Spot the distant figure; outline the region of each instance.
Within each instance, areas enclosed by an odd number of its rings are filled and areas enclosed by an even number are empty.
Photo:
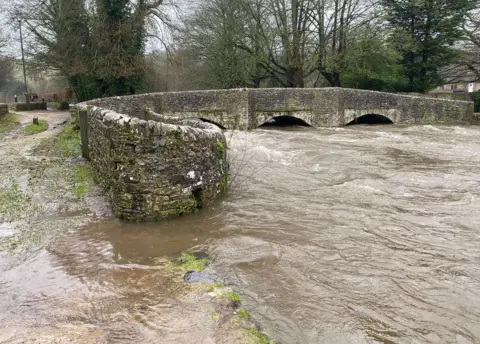
[[[43,96],[42,99],[42,103],[45,103],[45,100]]]
[[[15,103],[19,102],[18,101],[17,95],[15,93],[14,98]]]

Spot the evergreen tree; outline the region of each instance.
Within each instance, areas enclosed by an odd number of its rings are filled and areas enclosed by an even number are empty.
[[[386,12],[387,20],[393,32],[392,39],[397,50],[401,53],[404,71],[408,81],[407,91],[416,92],[425,92],[441,83],[440,69],[450,63],[455,55],[453,46],[462,36],[461,26],[466,19],[467,13],[475,7],[478,0],[381,0]]]

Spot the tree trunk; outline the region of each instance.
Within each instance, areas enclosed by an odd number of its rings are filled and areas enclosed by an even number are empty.
[[[321,73],[329,83],[331,87],[341,87],[340,74],[341,73],[335,72],[321,72]]]

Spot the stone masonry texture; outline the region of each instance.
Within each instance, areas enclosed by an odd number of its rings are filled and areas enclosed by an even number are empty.
[[[224,133],[214,125],[197,121],[184,125],[171,124],[142,119],[124,114],[120,114],[111,110],[77,104],[74,111],[88,110],[88,131],[90,155],[97,182],[104,188],[117,217],[131,221],[142,221],[159,220],[190,213],[199,208],[211,205],[215,200],[227,191],[228,180],[227,148]]]
[[[243,130],[254,129],[275,117],[290,116],[298,118],[315,127],[334,127],[343,126],[367,114],[383,115],[396,124],[470,124],[473,119],[473,102],[467,101],[445,99],[416,95],[396,94],[363,90],[338,88],[288,89],[243,89],[176,92],[143,94],[123,97],[116,97],[92,100],[84,104],[91,105],[112,110],[119,113],[125,113],[143,119],[148,119],[144,109],[149,108],[164,117],[195,118],[214,123],[222,128]]]

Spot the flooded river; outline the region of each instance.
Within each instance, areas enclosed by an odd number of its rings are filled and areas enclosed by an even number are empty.
[[[158,224],[125,224],[111,219],[77,230],[66,230],[24,262],[0,273],[0,321],[4,343],[21,343],[27,332],[34,338],[38,333],[46,344],[61,339],[91,343],[106,333],[107,343],[200,343],[199,326],[194,313],[183,310],[166,294],[153,259],[191,249],[209,252],[211,268],[239,293],[252,316],[277,343],[480,343],[480,127],[418,126],[352,126],[347,128],[267,130],[232,133],[230,154],[234,159],[234,187],[229,195],[215,207],[190,216]]]

